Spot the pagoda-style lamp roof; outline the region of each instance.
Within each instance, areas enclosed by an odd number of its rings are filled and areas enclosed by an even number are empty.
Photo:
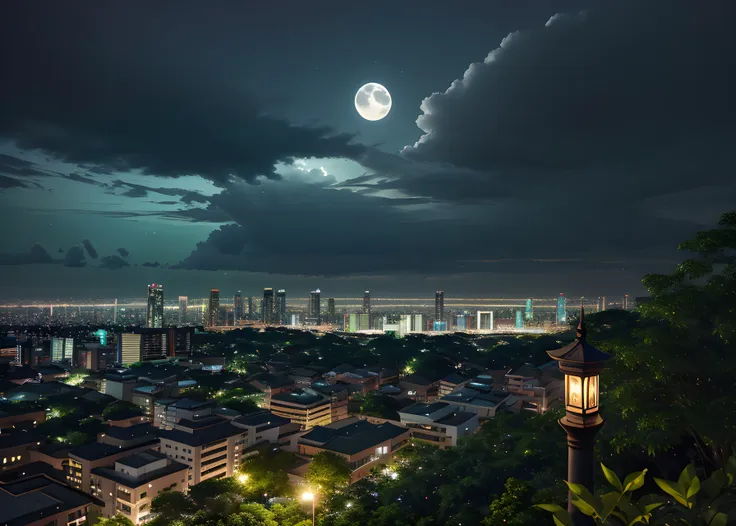
[[[547,354],[554,360],[578,367],[583,367],[587,364],[601,364],[611,358],[611,355],[598,349],[587,342],[586,337],[586,329],[584,319],[584,310],[581,304],[580,319],[577,329],[576,340],[564,347],[556,350],[547,351]]]

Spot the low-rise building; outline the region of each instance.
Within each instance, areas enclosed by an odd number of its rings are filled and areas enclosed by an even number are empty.
[[[99,467],[109,467],[114,465],[116,461],[123,457],[149,450],[158,446],[158,440],[139,444],[127,448],[123,448],[109,444],[101,443],[85,444],[68,452],[68,463],[64,462],[63,465],[68,485],[91,494],[92,488],[90,476],[92,470]]]
[[[127,448],[142,444],[154,442],[158,439],[157,430],[149,423],[143,423],[141,424],[125,427],[113,426],[109,426],[107,430],[98,436],[98,443],[108,444],[122,448]]]
[[[103,501],[104,505],[100,507],[100,514],[107,518],[121,513],[135,524],[140,524],[148,518],[152,500],[161,492],[171,490],[186,492],[188,488],[188,466],[172,460],[164,454],[151,450],[124,457],[115,462],[114,467],[93,469],[91,476],[94,496]]]
[[[274,414],[287,418],[296,424],[300,425],[301,429],[308,429],[317,425],[326,425],[331,423],[331,405],[330,398],[310,388],[304,388],[282,393],[272,396],[270,409]]]
[[[457,373],[452,373],[447,376],[441,379],[439,383],[439,397],[442,397],[463,386],[469,381],[469,378]]]
[[[17,431],[11,429],[11,433],[0,434],[0,470],[5,470],[14,468],[31,462],[31,450],[35,449],[42,439],[37,433],[30,431]]]
[[[452,392],[442,397],[441,401],[456,405],[460,411],[475,413],[481,419],[486,419],[493,418],[502,407],[506,406],[507,403],[512,403],[516,401],[516,397],[508,392],[502,391],[495,391],[486,393],[465,387]]]
[[[322,379],[312,385],[312,389],[329,398],[331,405],[331,421],[336,422],[349,417],[349,400],[350,392],[348,387],[344,384],[329,384]]]
[[[251,379],[250,384],[264,393],[263,408],[270,409],[271,400],[273,396],[293,389],[295,385],[294,381],[286,375],[280,375],[268,373],[261,373]]]
[[[154,409],[154,420],[153,425],[158,428],[170,430],[181,420],[196,420],[207,416],[211,416],[216,404],[214,401],[197,401],[186,398],[181,399],[163,399],[157,400]]]
[[[298,433],[300,429],[298,425],[293,423],[288,419],[279,416],[269,411],[260,411],[236,417],[232,422],[233,425],[246,431],[241,450],[249,448],[266,442],[285,446],[289,448],[290,441],[285,439]]]
[[[214,416],[194,420],[181,420],[170,430],[164,430],[160,432],[160,451],[171,459],[189,466],[187,481],[190,486],[211,478],[220,478],[232,475],[242,460],[242,451],[247,431],[228,420]]]
[[[411,374],[404,377],[399,381],[399,385],[405,393],[408,398],[418,402],[427,402],[436,399],[438,395],[438,389],[439,381],[431,380],[419,374]]]
[[[299,454],[310,457],[322,452],[329,452],[343,457],[351,468],[351,484],[364,477],[375,467],[391,463],[394,453],[409,443],[411,433],[410,429],[387,422],[379,424],[375,424],[353,418],[323,426],[318,426],[313,428],[299,439]]]
[[[431,403],[417,403],[400,410],[399,414],[401,423],[412,430],[412,438],[429,442],[443,448],[455,446],[459,438],[474,433],[479,427],[478,415],[470,412],[459,411],[456,405],[443,402],[435,402]]]
[[[42,410],[30,410],[21,407],[20,410],[14,410],[14,404],[8,404],[6,409],[0,411],[0,433],[5,433],[15,429],[23,429],[32,428],[41,423],[45,422],[46,418],[46,412]]]
[[[553,407],[561,404],[564,397],[564,383],[562,375],[558,370],[554,362],[550,361],[549,363],[539,367],[535,367],[530,364],[526,364],[506,374],[507,383],[505,388],[521,400],[521,409],[538,413],[542,413]]]
[[[95,501],[92,497],[61,483],[41,473],[35,476],[20,479],[10,483],[0,484],[0,524],[7,526],[80,526],[85,525],[90,507]]]

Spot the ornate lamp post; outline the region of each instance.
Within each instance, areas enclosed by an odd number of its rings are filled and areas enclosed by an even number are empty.
[[[595,468],[594,461],[594,443],[596,434],[605,423],[599,412],[599,373],[603,370],[605,361],[612,356],[595,348],[586,341],[586,330],[582,305],[576,340],[569,345],[560,349],[546,352],[550,357],[558,362],[559,370],[565,375],[565,399],[566,415],[558,421],[567,434],[568,452],[568,482],[584,485],[592,494]],[[568,497],[568,509],[576,526],[581,525],[593,524],[593,519],[579,512]]]

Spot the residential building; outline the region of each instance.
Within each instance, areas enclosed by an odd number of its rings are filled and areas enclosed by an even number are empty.
[[[530,364],[525,364],[513,371],[509,371],[506,375],[506,390],[518,397],[521,402],[521,408],[524,410],[542,413],[553,407],[561,404],[564,397],[564,378],[552,360],[546,364],[536,368]]]
[[[344,458],[351,470],[351,484],[364,477],[375,467],[387,464],[392,461],[394,453],[409,443],[411,433],[410,429],[387,422],[375,424],[353,418],[323,426],[316,426],[298,440],[299,455],[311,457],[322,452],[329,452]]]
[[[190,486],[211,478],[218,478],[232,476],[242,460],[242,451],[247,431],[235,425],[226,419],[214,415],[196,420],[180,420],[172,430],[164,430],[160,432],[160,451],[171,459],[189,466],[187,481]]]
[[[270,409],[272,396],[292,389],[295,385],[294,381],[286,375],[280,374],[263,373],[255,375],[250,381],[250,384],[264,393],[263,408]]]
[[[284,325],[287,323],[286,314],[286,292],[284,289],[280,289],[276,292],[275,305],[274,322],[278,324]]]
[[[320,288],[310,292],[309,308],[308,311],[308,324],[317,325],[321,324],[321,293]]]
[[[201,402],[185,398],[183,399],[165,399],[157,400],[155,404],[153,425],[157,428],[168,430],[173,429],[178,422],[182,420],[197,420],[212,415],[212,412],[216,405],[215,401],[205,401]]]
[[[148,296],[146,318],[146,327],[151,328],[163,328],[164,324],[164,294],[163,285],[159,284],[152,284],[148,286]]]
[[[155,443],[158,437],[157,430],[148,422],[129,426],[110,426],[102,433],[98,435],[98,442],[115,446],[122,448],[129,448],[144,444]]]
[[[302,429],[308,429],[317,425],[325,425],[331,423],[331,405],[330,398],[310,388],[298,389],[288,392],[283,392],[271,396],[270,409],[274,414],[290,419],[292,422],[300,425]]]
[[[459,438],[474,433],[479,427],[478,415],[474,413],[459,411],[457,405],[441,402],[417,403],[400,410],[399,414],[401,423],[411,429],[413,438],[429,442],[442,448],[456,446]]]
[[[96,468],[113,466],[118,459],[134,454],[149,450],[158,446],[158,439],[147,442],[142,442],[126,448],[122,448],[111,444],[98,442],[77,447],[68,452],[68,463],[62,462],[63,467],[68,484],[87,493],[92,493],[91,471]]]
[[[299,425],[291,423],[289,419],[283,418],[269,411],[257,411],[259,412],[250,413],[236,417],[231,423],[236,427],[245,430],[245,434],[241,450],[263,443],[282,444],[284,438],[299,433]]]
[[[274,293],[273,288],[264,288],[262,306],[262,320],[264,324],[272,324],[274,321]]]
[[[349,414],[349,397],[351,392],[348,385],[344,384],[329,384],[322,379],[312,384],[312,388],[330,399],[331,407],[331,421],[334,422],[348,418]]]
[[[0,435],[0,470],[5,471],[31,462],[31,456],[30,451],[34,449],[43,439],[40,435],[32,431],[13,430],[11,427],[10,431]]]
[[[91,505],[96,502],[93,498],[44,474],[21,478],[15,481],[0,485],[0,524],[7,526],[81,526],[87,523],[87,518]]]
[[[510,410],[514,410],[513,405],[518,402],[517,397],[505,391],[497,391],[486,393],[465,387],[461,387],[455,391],[443,396],[440,400],[457,406],[458,410],[466,412],[475,413],[481,419],[486,419],[493,418],[501,408],[506,407],[508,403]]]
[[[137,384],[137,375],[132,371],[128,369],[119,369],[105,375],[101,383],[101,393],[111,396],[117,399],[130,402],[132,401],[133,391]]]
[[[414,373],[401,378],[399,382],[399,387],[405,391],[407,397],[415,401],[426,402],[437,398],[438,392],[439,381],[429,379],[421,375]]]
[[[151,450],[124,457],[116,461],[113,467],[101,467],[92,469],[91,480],[94,489],[92,495],[104,502],[104,506],[100,506],[100,513],[105,519],[121,513],[135,525],[143,523],[150,517],[152,500],[162,492],[171,490],[185,492],[188,488],[188,465],[171,460],[168,456],[156,451]]]
[[[238,292],[234,295],[233,304],[233,324],[234,326],[238,325],[240,321],[244,319],[244,308],[243,299],[241,291],[236,291]]]
[[[452,373],[447,376],[441,379],[439,383],[439,397],[442,397],[463,386],[470,380],[466,377],[457,373]]]
[[[169,354],[169,344],[168,344],[170,332],[168,329],[150,329],[142,328],[124,333],[119,333],[117,337],[117,347],[118,362],[124,365],[128,365],[139,362],[166,359]]]

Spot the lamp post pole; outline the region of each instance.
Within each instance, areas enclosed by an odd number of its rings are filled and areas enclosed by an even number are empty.
[[[576,340],[568,346],[552,351],[548,351],[548,355],[558,362],[560,371],[565,375],[565,400],[566,414],[558,422],[567,435],[568,455],[568,468],[567,481],[584,487],[593,493],[594,487],[595,460],[594,455],[595,436],[605,422],[599,413],[599,375],[610,355],[595,348],[587,342],[583,308],[581,304],[580,318]],[[568,492],[568,511],[575,526],[594,526],[593,518],[584,514],[573,505],[572,495]]]

